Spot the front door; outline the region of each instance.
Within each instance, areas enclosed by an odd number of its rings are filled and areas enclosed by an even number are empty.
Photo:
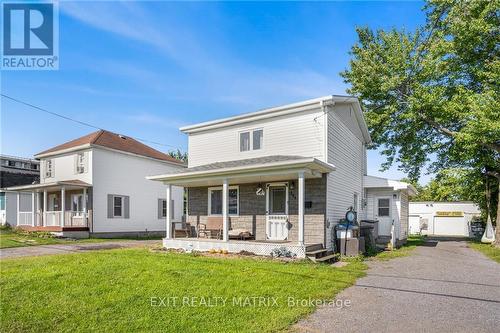
[[[288,184],[283,183],[281,184],[268,184],[266,194],[267,198],[266,207],[266,230],[267,238],[271,240],[286,240],[288,237]]]
[[[378,234],[384,236],[390,236],[391,234],[392,219],[391,198],[389,197],[376,197],[375,212],[375,217],[378,221]]]

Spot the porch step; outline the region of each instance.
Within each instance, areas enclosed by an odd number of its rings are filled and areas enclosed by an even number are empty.
[[[327,262],[337,257],[335,254],[331,254],[329,255],[317,258],[316,258],[312,261],[317,262]]]
[[[315,244],[312,244],[306,245],[306,253],[309,252],[311,252],[317,250],[323,249],[323,244],[319,243]]]

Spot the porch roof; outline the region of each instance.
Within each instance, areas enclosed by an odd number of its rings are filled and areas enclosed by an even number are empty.
[[[213,163],[174,171],[168,174],[145,177],[150,180],[161,181],[166,184],[188,186],[196,186],[215,185],[220,184],[222,179],[228,178],[233,183],[243,183],[285,180],[296,178],[298,172],[304,172],[305,178],[318,178],[323,174],[335,170],[335,166],[312,157],[281,155],[274,155],[262,157]]]
[[[5,190],[12,191],[29,191],[50,190],[58,190],[64,187],[69,190],[74,189],[79,189],[91,187],[92,185],[87,183],[80,180],[68,180],[66,181],[59,181],[47,183],[39,184],[32,184],[5,188]]]
[[[364,175],[364,188],[389,188],[393,190],[408,190],[410,195],[414,195],[418,194],[416,188],[412,185],[408,183],[389,179],[378,177]]]

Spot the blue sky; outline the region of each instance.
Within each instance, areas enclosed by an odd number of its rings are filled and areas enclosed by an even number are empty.
[[[278,2],[272,3],[120,2],[60,2],[60,35],[59,49],[60,67],[59,71],[3,71],[1,79],[1,92],[36,105],[116,132],[167,144],[186,150],[188,138],[177,130],[180,126],[330,94],[344,94],[346,87],[338,73],[347,67],[350,47],[356,41],[355,26],[368,26],[374,29],[403,28],[411,30],[424,22],[421,2],[338,2],[318,3]],[[1,153],[29,157],[42,150],[93,131],[89,128],[60,119],[2,99],[1,112]],[[375,150],[369,153],[369,174],[382,175],[378,170],[384,159]],[[383,175],[396,179],[405,176],[394,167]],[[165,151],[171,147],[151,145]],[[426,182],[430,176],[424,176],[421,181]]]

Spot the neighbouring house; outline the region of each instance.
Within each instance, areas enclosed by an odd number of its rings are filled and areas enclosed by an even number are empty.
[[[481,212],[476,203],[466,201],[452,202],[444,202],[426,201],[424,202],[410,202],[409,207],[409,226],[411,234],[418,234],[438,236],[451,236],[468,237],[473,236],[471,225],[472,219],[480,217]]]
[[[180,130],[188,135],[188,168],[151,176],[147,178],[167,184],[167,195],[173,186],[181,186],[187,189],[187,213],[184,237],[177,237],[169,226],[163,243],[166,248],[179,248],[189,250],[202,250],[219,249],[231,252],[247,251],[268,256],[273,250],[282,247],[300,257],[313,252],[330,251],[334,249],[334,229],[351,206],[357,211],[359,220],[374,216],[373,200],[378,200],[378,214],[381,219],[390,218],[399,234],[394,239],[404,243],[407,232],[397,224],[407,221],[407,193],[411,188],[386,182],[375,188],[364,188],[367,179],[366,147],[371,141],[359,101],[352,96],[329,96],[184,127]],[[378,231],[381,236],[392,236],[385,220]],[[398,211],[391,208],[397,203],[403,207]],[[173,223],[167,216],[167,226]],[[389,196],[389,202],[384,201]]]
[[[31,184],[35,182],[39,182],[40,172],[40,168],[39,161],[32,159],[4,155],[0,155],[0,188],[20,185]],[[15,220],[16,194],[15,192],[0,190],[0,224],[5,224],[7,220]],[[9,209],[6,208],[10,205]]]
[[[146,180],[145,176],[152,172],[159,173],[175,172],[186,169],[183,162],[143,144],[132,138],[102,130],[65,143],[35,155],[40,161],[41,169],[41,183],[10,187],[5,190],[11,193],[15,192],[15,205],[8,199],[6,203],[7,208],[14,209],[15,213],[8,212],[6,223],[28,230],[49,231],[70,237],[87,237],[91,235],[102,237],[109,237],[144,234],[165,234],[165,215],[169,210],[171,220],[181,222],[183,214],[183,188],[173,186],[171,196],[171,207],[166,207],[165,187],[160,184]]]
[[[20,185],[31,184],[34,182],[38,182],[40,177],[40,165],[39,161],[32,159],[4,155],[0,155],[0,188]]]

